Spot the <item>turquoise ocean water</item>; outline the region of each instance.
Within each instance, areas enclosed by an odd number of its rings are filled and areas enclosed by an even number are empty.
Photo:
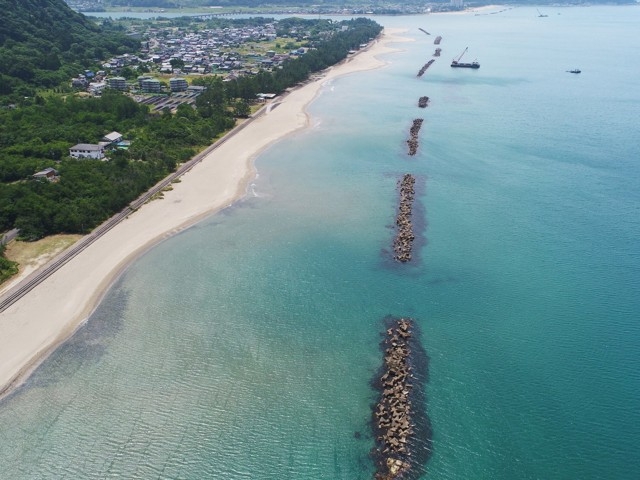
[[[423,344],[430,358],[425,406],[433,429],[433,454],[423,470],[424,479],[640,479],[640,322],[640,172],[639,7],[550,8],[541,19],[534,8],[516,8],[492,15],[442,15],[378,18],[384,26],[405,28],[412,42],[399,44],[401,51],[387,55],[388,67],[333,80],[310,107],[312,127],[271,146],[257,161],[258,175],[244,200],[156,247],[133,264],[111,290],[87,325],[53,355],[16,393],[0,403],[0,479],[104,478],[221,479],[372,479],[370,411],[376,396],[369,383],[382,361],[378,345],[385,315],[410,315],[420,324]],[[424,215],[424,240],[417,265],[399,268],[387,262],[397,199],[396,179],[409,171],[423,183],[418,199]],[[424,118],[417,156],[407,157],[405,143],[413,118]],[[467,59],[481,62],[480,70],[451,69],[448,62],[468,46]],[[434,35],[442,35],[442,55],[420,79],[415,74],[432,56]],[[416,107],[421,95],[432,98],[427,110]]]

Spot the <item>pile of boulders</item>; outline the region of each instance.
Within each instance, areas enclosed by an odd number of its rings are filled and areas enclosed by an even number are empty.
[[[380,379],[381,397],[373,413],[374,428],[376,436],[376,447],[374,451],[377,467],[375,480],[389,480],[400,477],[411,469],[411,459],[410,442],[414,431],[412,421],[412,404],[409,397],[413,385],[409,382],[413,375],[410,359],[411,351],[408,342],[412,335],[412,323],[410,319],[400,318],[388,329],[383,343],[384,353],[384,362],[383,373]]]
[[[425,72],[435,61],[436,60],[432,59],[425,64],[423,66],[419,71],[417,75],[419,77],[421,77]]]
[[[423,119],[414,119],[412,125],[410,129],[410,138],[406,141],[409,146],[409,155],[413,156],[417,153],[418,145],[418,134],[423,122]]]
[[[412,209],[415,193],[415,178],[410,174],[405,174],[400,182],[400,199],[397,217],[396,216],[397,234],[393,243],[394,255],[394,259],[404,263],[410,261],[412,257],[412,247],[415,236],[413,232],[412,215]]]

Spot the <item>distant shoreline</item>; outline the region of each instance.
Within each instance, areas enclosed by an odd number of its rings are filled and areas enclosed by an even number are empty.
[[[149,19],[161,17],[170,18],[176,18],[184,16],[217,15],[221,18],[232,18],[237,15],[250,16],[288,16],[365,17],[397,16],[444,15],[484,14],[488,11],[498,8],[508,10],[516,8],[566,8],[596,6],[640,6],[636,0],[629,0],[612,3],[598,2],[589,4],[561,3],[554,3],[538,5],[519,3],[513,4],[509,3],[503,4],[498,3],[469,7],[460,10],[398,13],[353,13],[329,12],[272,11],[221,12],[217,9],[200,9],[196,8],[178,9],[167,9],[163,12],[159,11],[147,11],[142,7],[138,7],[134,10],[80,11],[83,15],[96,19],[105,18],[127,18],[127,14],[132,16],[128,18]]]
[[[484,11],[488,9],[503,8],[508,5],[496,4],[492,4],[475,7],[468,7],[461,10],[396,13],[357,13],[286,11],[266,11],[222,12],[218,9],[204,9],[194,8],[157,10],[151,11],[142,7],[133,7],[129,10],[113,9],[102,11],[80,11],[84,16],[95,18],[108,18],[115,14],[117,18],[127,18],[127,14],[133,16],[130,18],[146,18],[150,19],[159,17],[174,18],[186,16],[215,15],[222,19],[228,19],[238,15],[265,16],[277,15],[282,16],[312,16],[355,17],[404,16],[453,14],[466,14]],[[513,5],[510,7],[526,6],[527,5]]]
[[[269,145],[309,125],[306,108],[321,91],[326,82],[342,75],[378,68],[386,64],[376,56],[395,51],[388,44],[407,40],[397,36],[399,29],[386,29],[367,48],[315,76],[303,85],[278,98],[246,127],[236,130],[181,177],[171,190],[164,192],[163,199],[149,202],[107,232],[0,314],[0,398],[7,396],[25,381],[28,376],[59,346],[69,338],[88,319],[112,284],[134,260],[154,246],[232,204],[246,195],[247,187],[256,174],[254,160]]]

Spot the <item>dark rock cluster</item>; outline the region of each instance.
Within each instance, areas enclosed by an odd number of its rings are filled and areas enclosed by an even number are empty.
[[[419,98],[418,105],[420,108],[424,108],[427,107],[429,101],[429,97],[427,96],[422,96]]]
[[[441,48],[436,48],[434,54],[435,57],[439,57],[441,53]]]
[[[394,259],[400,262],[407,262],[411,260],[412,256],[412,247],[415,236],[413,231],[412,216],[412,210],[415,193],[415,178],[410,174],[405,174],[400,182],[400,199],[397,217],[396,216],[397,233],[393,243],[394,255]]]
[[[436,60],[432,59],[425,64],[423,66],[419,71],[417,75],[419,77],[421,77],[425,72],[435,61]]]
[[[409,146],[409,155],[413,156],[417,153],[418,143],[418,134],[423,122],[423,119],[414,119],[412,126],[410,129],[410,138],[406,141]]]
[[[412,334],[412,323],[410,319],[400,318],[388,329],[383,343],[384,353],[384,362],[383,373],[379,381],[381,392],[381,397],[375,408],[373,415],[373,420],[376,437],[376,446],[373,453],[376,461],[375,480],[389,480],[403,477],[411,468],[411,442],[415,426],[412,422],[413,409],[410,394],[413,386],[410,381],[413,375],[410,359],[411,351],[409,344]]]
[[[442,39],[442,37],[441,36],[437,36],[434,40],[434,44],[437,45],[439,45]]]

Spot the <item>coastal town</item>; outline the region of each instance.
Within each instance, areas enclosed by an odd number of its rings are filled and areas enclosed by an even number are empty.
[[[247,75],[255,75],[263,71],[270,71],[281,66],[284,61],[304,54],[309,49],[299,45],[309,39],[308,33],[291,28],[280,40],[287,49],[278,44],[277,21],[264,24],[249,26],[206,29],[196,32],[187,27],[166,27],[132,28],[132,33],[141,38],[141,50],[136,54],[124,54],[112,57],[103,63],[98,71],[86,70],[71,80],[72,88],[84,90],[93,95],[99,95],[107,88],[132,94],[138,102],[151,104],[152,110],[161,110],[166,107],[174,108],[181,103],[194,104],[196,96],[204,90],[203,86],[191,85],[192,79],[216,73],[228,81]]]
[[[99,97],[107,89],[121,92],[131,97],[138,103],[149,107],[149,111],[159,113],[166,110],[175,113],[180,105],[195,106],[197,99],[206,89],[203,81],[206,77],[217,76],[227,82],[246,76],[253,76],[281,68],[284,62],[305,55],[317,42],[330,37],[333,32],[332,22],[327,22],[326,28],[312,31],[296,25],[283,25],[277,21],[259,21],[239,26],[221,26],[217,28],[202,28],[206,21],[202,20],[185,26],[163,26],[155,22],[130,25],[130,34],[140,39],[140,51],[134,54],[127,53],[109,58],[100,65],[100,71],[86,70],[71,79],[70,85],[76,91]],[[70,157],[108,160],[108,150],[127,149],[131,143],[121,138],[116,142],[106,140],[97,144],[80,143],[70,148]],[[259,104],[275,98],[276,92],[259,92],[248,102]]]

